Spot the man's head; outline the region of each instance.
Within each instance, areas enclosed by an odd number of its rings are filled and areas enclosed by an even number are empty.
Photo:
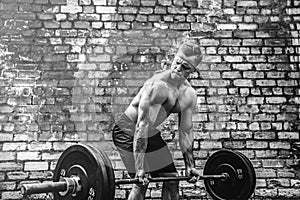
[[[194,41],[189,41],[182,43],[179,47],[172,64],[171,68],[179,72],[184,73],[184,77],[186,77],[191,73],[197,70],[196,66],[197,67],[201,61],[202,57],[202,52],[201,54],[200,46]]]

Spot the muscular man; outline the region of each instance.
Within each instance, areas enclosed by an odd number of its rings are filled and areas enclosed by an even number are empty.
[[[129,200],[144,200],[148,182],[147,177],[149,173],[152,177],[163,176],[177,176],[177,172],[170,152],[166,144],[161,137],[159,131],[155,128],[159,125],[172,113],[178,113],[179,123],[179,142],[183,156],[186,168],[186,176],[198,176],[199,174],[195,168],[193,156],[193,142],[192,117],[193,110],[195,109],[197,97],[195,91],[187,80],[188,75],[196,70],[196,66],[201,62],[201,52],[199,46],[193,41],[182,43],[179,48],[171,65],[171,69],[160,72],[156,74],[145,82],[143,86],[125,111],[116,122],[113,132],[113,140],[128,171],[130,176],[139,178],[143,183],[134,185],[129,195]],[[162,197],[163,200],[175,200],[179,199],[179,185],[178,181],[163,182]]]

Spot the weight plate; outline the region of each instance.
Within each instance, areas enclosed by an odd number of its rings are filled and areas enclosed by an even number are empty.
[[[102,151],[100,151],[102,154],[105,161],[106,165],[107,174],[109,183],[109,193],[108,198],[109,196],[108,200],[114,200],[115,194],[115,176],[113,168],[110,160],[108,156]]]
[[[61,177],[69,177],[73,175],[76,175],[80,177],[82,188],[80,192],[78,192],[76,196],[69,195],[63,196],[58,192],[54,192],[54,199],[57,200],[98,200],[105,199],[104,185],[107,184],[103,178],[105,175],[104,173],[105,167],[99,162],[98,157],[94,150],[90,146],[80,144],[76,144],[66,149],[59,158],[55,168],[53,180],[55,181],[59,181]]]
[[[227,150],[221,150],[211,155],[205,164],[203,174],[206,175],[217,175],[225,173],[229,174],[229,178],[225,180],[219,179],[205,179],[204,182],[207,191],[213,199],[220,200],[245,200],[249,198],[252,194],[254,190],[255,184],[255,173],[252,164],[245,159],[245,157],[240,154],[233,151]]]
[[[250,196],[252,195],[255,189],[256,185],[256,173],[254,168],[251,162],[248,158],[247,156],[240,152],[235,152],[238,153],[248,164],[248,165],[250,172],[250,176],[249,176],[251,180],[250,181],[250,186],[252,186],[249,190]],[[252,176],[252,180],[251,178]]]
[[[106,199],[108,196],[110,192],[109,189],[109,181],[108,177],[107,168],[105,161],[100,151],[96,148],[92,146],[89,146],[89,148],[93,151],[95,156],[96,156],[98,164],[102,167],[101,168],[103,176],[102,175],[103,188],[103,192],[102,199]]]
[[[111,162],[109,158],[106,154],[105,152],[100,149],[93,147],[95,151],[96,151],[103,161],[104,164],[106,169],[106,173],[107,185],[104,185],[105,188],[108,189],[106,198],[104,199],[110,200],[114,200],[115,192],[115,177],[113,168]]]

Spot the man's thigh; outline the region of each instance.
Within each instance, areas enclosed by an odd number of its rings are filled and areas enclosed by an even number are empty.
[[[145,156],[145,163],[147,171],[151,174],[152,177],[156,177],[161,175],[163,173],[167,173],[172,174],[177,173],[173,160],[172,155],[167,145],[160,136],[158,137],[154,137],[149,139],[148,143],[148,147]]]

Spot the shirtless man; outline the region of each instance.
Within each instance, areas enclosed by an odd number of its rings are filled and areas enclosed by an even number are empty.
[[[189,182],[194,182],[199,173],[195,168],[193,156],[193,143],[192,114],[196,104],[197,96],[195,91],[187,80],[188,75],[196,70],[196,66],[201,62],[201,52],[199,46],[194,42],[189,41],[182,44],[179,48],[171,65],[171,69],[160,72],[156,74],[145,82],[143,86],[125,111],[116,122],[113,132],[113,140],[128,171],[131,178],[135,177],[140,179],[142,183],[134,185],[129,195],[129,200],[144,200],[149,180],[147,178],[149,174],[153,177],[170,176],[178,176],[170,151],[161,137],[160,132],[155,128],[159,125],[172,113],[178,113],[179,119],[179,142],[183,156],[186,168],[186,175],[193,177]],[[163,182],[162,195],[162,200],[179,200],[179,185],[178,181]]]

